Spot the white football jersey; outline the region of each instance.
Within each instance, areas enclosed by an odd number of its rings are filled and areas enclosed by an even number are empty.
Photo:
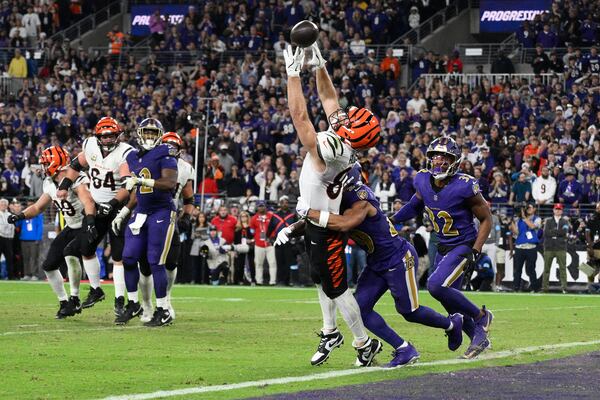
[[[174,201],[176,206],[178,206],[178,201],[180,197],[182,191],[185,186],[189,180],[194,180],[195,172],[194,168],[187,162],[178,157],[177,166],[178,170],[177,185],[176,191],[174,197]]]
[[[89,166],[88,174],[90,179],[90,191],[93,198],[96,203],[102,203],[107,202],[114,198],[121,185],[121,177],[119,173],[119,168],[126,160],[126,155],[134,148],[126,143],[120,142],[116,148],[105,157],[95,137],[89,137],[84,140],[82,148],[87,162]]]
[[[308,152],[303,164],[299,179],[300,194],[308,203],[311,209],[339,214],[340,205],[342,197],[343,182],[345,181],[346,174],[351,167],[354,160],[354,151],[347,143],[334,133],[330,131],[326,131],[317,133],[317,149],[320,156],[326,165],[326,169],[322,173],[318,172],[310,153]]]
[[[56,208],[62,212],[65,220],[66,225],[72,229],[77,229],[81,228],[84,215],[84,207],[74,190],[80,185],[85,184],[89,184],[89,178],[82,172],[74,182],[72,186],[68,190],[68,195],[66,200],[58,199],[57,194],[58,188],[54,181],[49,177],[45,178],[43,182],[43,192],[50,196]]]

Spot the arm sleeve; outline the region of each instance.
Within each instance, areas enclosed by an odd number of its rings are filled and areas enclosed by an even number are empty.
[[[414,218],[422,212],[424,208],[424,204],[422,200],[418,198],[414,193],[409,202],[400,209],[392,218],[393,222],[398,223]]]

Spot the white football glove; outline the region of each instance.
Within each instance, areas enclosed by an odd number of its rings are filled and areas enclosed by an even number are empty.
[[[321,54],[317,42],[315,42],[310,48],[312,51],[312,58],[308,61],[307,65],[313,66],[316,69],[320,69],[325,67],[326,63],[326,61]]]
[[[280,230],[274,243],[275,246],[277,246],[285,244],[289,241],[289,237],[292,233],[292,229],[288,226]]]
[[[119,235],[123,225],[124,220],[129,216],[130,212],[130,211],[127,207],[123,207],[116,216],[111,223],[111,228],[114,234],[118,236]]]
[[[306,218],[309,210],[310,209],[310,205],[308,203],[304,198],[300,197],[297,200],[296,211],[298,215],[302,218]]]
[[[130,176],[125,178],[125,187],[127,191],[131,191],[132,190],[138,185],[139,185],[139,181],[137,177],[133,176]]]
[[[284,57],[287,74],[290,77],[299,77],[304,61],[305,52],[303,48],[299,47],[296,48],[295,52],[292,52],[292,46],[288,45],[283,51],[283,55]]]

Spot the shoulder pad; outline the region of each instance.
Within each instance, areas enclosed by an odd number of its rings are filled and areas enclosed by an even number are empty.
[[[346,150],[343,143],[341,138],[334,133],[327,131],[317,133],[317,151],[319,156],[324,163],[330,162],[343,155]]]

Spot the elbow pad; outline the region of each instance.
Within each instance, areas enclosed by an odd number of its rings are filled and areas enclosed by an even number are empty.
[[[70,167],[78,172],[80,172],[84,171],[85,168],[82,166],[78,159],[78,157],[75,157],[71,160]]]
[[[393,221],[398,223],[406,221],[416,217],[418,215],[423,211],[424,207],[423,201],[414,194],[411,198],[409,202],[405,205],[392,217]]]

